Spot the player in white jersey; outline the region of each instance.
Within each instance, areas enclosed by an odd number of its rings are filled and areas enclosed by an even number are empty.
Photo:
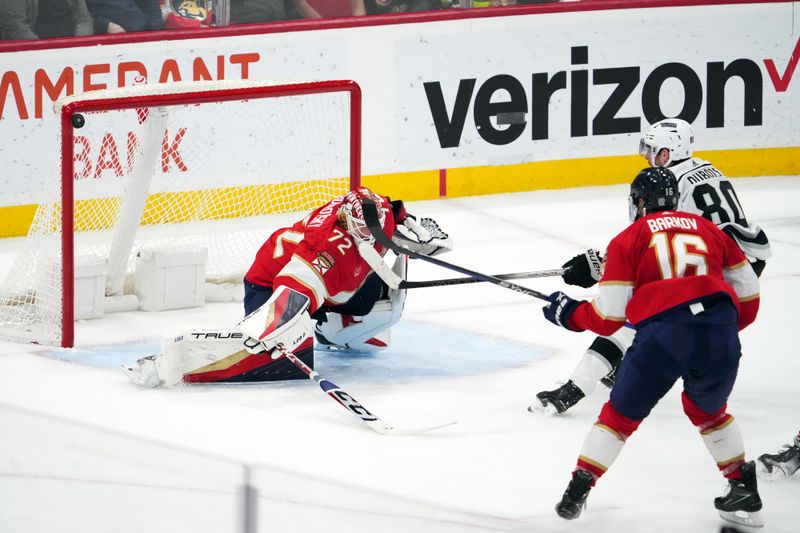
[[[709,162],[693,156],[694,133],[688,122],[680,119],[665,119],[650,126],[642,135],[638,152],[654,167],[667,167],[676,175],[679,188],[678,210],[699,215],[712,221],[739,245],[756,273],[759,277],[771,253],[767,236],[759,226],[748,222],[731,182],[722,172]],[[599,380],[608,387],[613,386],[615,372],[633,339],[634,329],[625,326],[612,336],[595,338],[566,383],[553,390],[540,392],[536,396],[537,400],[528,409],[532,412],[545,412],[561,414],[594,391]],[[563,277],[566,283],[587,288],[598,282],[602,274],[602,258],[599,251],[590,249],[564,263],[568,270]]]

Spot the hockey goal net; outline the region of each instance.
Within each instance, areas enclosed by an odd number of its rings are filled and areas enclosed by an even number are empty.
[[[292,223],[297,215],[281,218],[281,214],[307,211],[360,184],[360,90],[352,80],[303,83],[201,82],[133,86],[116,90],[92,92],[58,101],[55,108],[60,117],[60,169],[44,192],[23,247],[0,291],[0,337],[69,347],[74,343],[75,264],[87,258],[99,258],[105,269],[105,296],[110,298],[130,294],[134,257],[149,246],[197,246],[207,250],[205,277],[212,283],[240,283],[258,248],[273,230]]]

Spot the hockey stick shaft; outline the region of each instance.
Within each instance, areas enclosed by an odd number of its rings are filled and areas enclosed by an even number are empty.
[[[374,415],[362,405],[352,396],[337,385],[321,376],[293,353],[279,344],[276,348],[279,352],[296,366],[312,380],[316,382],[324,392],[373,430],[381,434],[386,434],[391,432],[393,428]]]
[[[400,289],[423,288],[458,285],[484,282],[485,280],[479,279],[472,277],[463,277],[461,278],[452,278],[435,280],[415,281],[401,281],[399,285]],[[526,279],[561,276],[568,270],[566,269],[556,269],[502,274],[496,274],[491,276],[502,280]]]
[[[418,253],[396,244],[384,233],[380,223],[376,204],[371,200],[367,198],[363,202],[363,212],[365,222],[377,243],[395,252],[407,255],[460,273],[493,284],[530,296],[544,300],[549,301],[548,295],[496,277],[471,270],[431,257]]]

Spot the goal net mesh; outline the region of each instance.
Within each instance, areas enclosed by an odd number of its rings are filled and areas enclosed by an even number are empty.
[[[291,85],[271,84],[262,87],[250,84],[229,87],[220,82],[149,85],[86,94],[56,105],[73,104],[72,141],[62,151],[61,166],[43,194],[24,245],[0,291],[0,336],[52,344],[61,342],[63,308],[73,303],[64,301],[62,234],[70,231],[74,237],[73,255],[77,269],[84,262],[105,262],[106,295],[131,294],[134,259],[143,247],[207,249],[206,277],[209,283],[240,283],[261,244],[275,229],[295,222],[300,214],[346,192],[357,177],[351,176],[350,93],[342,90],[293,94],[314,84]],[[72,228],[62,226],[63,194],[62,179],[72,179],[74,220]],[[72,161],[72,176],[61,178],[68,168],[67,161]],[[90,98],[92,105],[81,108]]]

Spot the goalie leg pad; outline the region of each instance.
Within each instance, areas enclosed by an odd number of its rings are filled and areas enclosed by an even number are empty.
[[[255,354],[243,349],[215,363],[198,368],[186,374],[183,379],[188,383],[247,383],[307,379],[307,375],[288,359],[283,357],[274,359],[265,353]],[[313,341],[310,337],[303,344],[292,352],[307,365],[313,369],[314,364]]]
[[[138,360],[134,365],[124,367],[124,371],[134,383],[146,387],[171,386],[181,382],[186,374],[198,368],[213,364],[245,349],[243,341],[247,337],[241,332],[234,329],[224,329],[222,330],[196,330],[173,337],[163,338],[161,354],[149,356]]]
[[[237,330],[197,330],[177,336],[163,339],[162,354],[143,358],[133,365],[123,369],[133,382],[144,387],[172,386],[178,383],[246,382],[306,379],[306,375],[287,359],[282,357],[273,359],[268,351],[255,352],[245,345],[246,335]],[[313,369],[313,341],[310,337],[293,352],[304,362]]]
[[[369,352],[384,349],[389,346],[390,336],[389,328],[400,320],[406,296],[406,289],[388,289],[388,299],[380,300],[373,305],[369,313],[363,316],[353,316],[346,314],[331,313],[327,317],[327,321],[318,323],[315,328],[315,334],[321,348],[362,352]],[[400,278],[405,278],[407,263],[407,256],[397,256],[392,269]]]

